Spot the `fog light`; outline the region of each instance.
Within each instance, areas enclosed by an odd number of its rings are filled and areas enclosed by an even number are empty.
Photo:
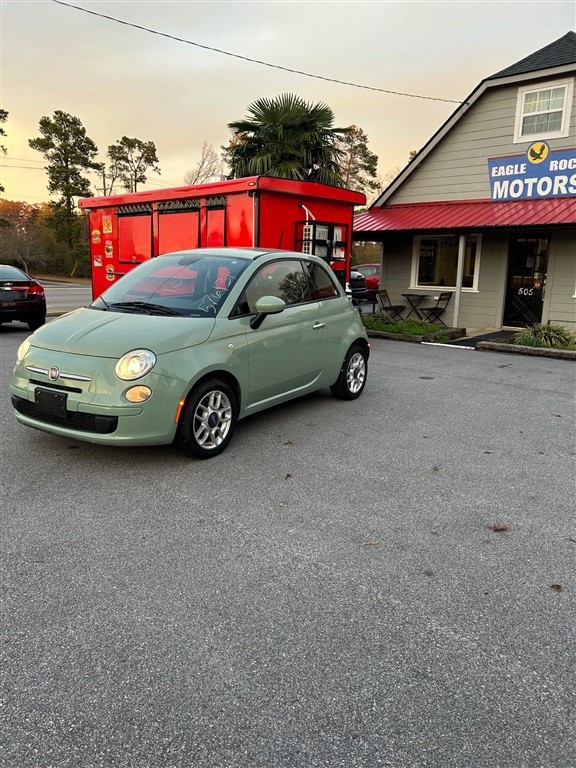
[[[150,388],[146,386],[139,385],[131,388],[125,393],[125,396],[128,401],[134,403],[140,403],[145,401],[151,396],[152,392]]]

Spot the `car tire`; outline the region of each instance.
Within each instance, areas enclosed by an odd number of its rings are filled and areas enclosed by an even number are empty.
[[[209,459],[222,453],[232,439],[238,416],[238,408],[235,395],[231,388],[223,382],[215,379],[210,379],[201,383],[190,393],[182,412],[176,437],[176,445],[184,455],[198,459]]]
[[[30,330],[34,331],[44,325],[46,321],[46,315],[32,315],[34,316],[29,316],[26,322]]]
[[[367,366],[368,356],[366,351],[360,345],[354,344],[349,349],[347,353],[336,383],[330,388],[333,395],[339,399],[348,400],[353,400],[360,396],[365,386],[367,375]]]

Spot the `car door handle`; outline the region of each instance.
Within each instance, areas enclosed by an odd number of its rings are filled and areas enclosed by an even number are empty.
[[[318,321],[314,323],[315,324],[311,327],[315,330],[319,330],[325,327],[326,327],[326,323]]]

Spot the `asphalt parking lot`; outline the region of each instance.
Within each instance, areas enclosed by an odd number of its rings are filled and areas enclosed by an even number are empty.
[[[373,340],[368,384],[360,400],[342,404],[325,391],[241,422],[227,452],[208,462],[192,462],[169,448],[112,449],[61,439],[17,425],[10,410],[8,384],[16,348],[29,332],[17,324],[0,328],[2,477],[2,717],[3,747],[0,765],[6,768],[373,768],[569,768],[576,764],[575,618],[576,566],[574,387],[576,366],[569,361]]]

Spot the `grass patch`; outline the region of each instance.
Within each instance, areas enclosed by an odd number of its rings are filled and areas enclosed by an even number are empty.
[[[423,336],[440,330],[440,326],[416,320],[406,320],[398,322],[393,321],[387,313],[381,313],[380,314],[362,315],[362,322],[367,329],[384,332],[408,336]]]
[[[563,349],[572,351],[576,351],[576,334],[565,327],[557,324],[547,323],[533,325],[521,331],[512,343],[523,346],[544,348]]]

